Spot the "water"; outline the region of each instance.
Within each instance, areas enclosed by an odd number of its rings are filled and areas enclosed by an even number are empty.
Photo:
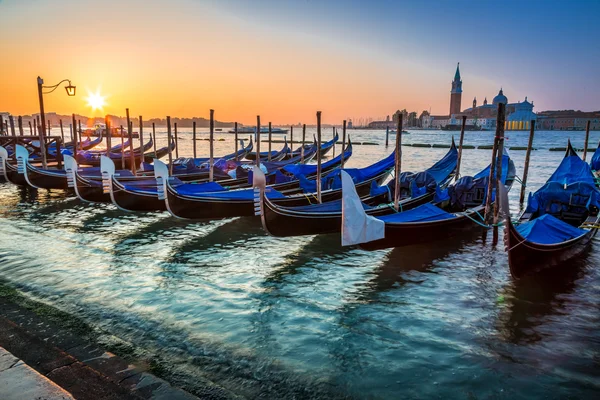
[[[164,213],[126,214],[109,205],[87,205],[58,191],[31,191],[0,183],[0,277],[34,297],[84,319],[88,323],[158,355],[186,374],[216,383],[241,396],[277,398],[343,397],[360,398],[592,398],[600,389],[600,277],[597,239],[585,256],[558,271],[515,282],[510,276],[505,252],[479,232],[432,244],[372,252],[340,247],[339,235],[274,239],[264,234],[257,219],[249,218],[204,222],[181,222]],[[533,146],[541,149],[532,153],[529,188],[535,191],[550,175],[564,154],[545,149],[566,145],[568,135],[577,147],[583,146],[583,132],[538,132]],[[354,142],[371,141],[379,146],[355,146],[350,166],[365,166],[389,153],[382,132],[350,131]],[[403,147],[403,170],[419,171],[436,162],[447,150]],[[474,174],[489,163],[490,150],[464,150],[462,174]],[[402,139],[409,143],[449,143],[450,132],[414,131]],[[493,132],[467,132],[465,144],[491,144]],[[232,135],[219,134],[215,154],[232,152]],[[507,146],[526,146],[528,132],[508,132]],[[181,155],[191,155],[191,134],[184,130],[180,135]],[[516,183],[510,195],[513,214],[518,212],[519,187]],[[521,176],[525,151],[512,151],[518,172]],[[199,154],[208,154],[208,141],[199,141]],[[600,132],[592,132],[590,143],[598,143]],[[159,131],[160,143],[166,143],[163,130]]]

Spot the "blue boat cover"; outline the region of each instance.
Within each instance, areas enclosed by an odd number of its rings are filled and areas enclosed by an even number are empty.
[[[458,159],[458,151],[454,145],[451,148],[445,156],[430,168],[426,170],[436,181],[439,184],[456,168]]]
[[[545,215],[517,226],[516,229],[522,237],[531,242],[548,245],[551,244],[557,244],[578,237],[587,233],[587,231],[573,226],[549,214],[545,214]]]
[[[600,143],[597,148],[592,157],[590,164],[592,170],[596,171],[600,171]]]
[[[373,178],[392,168],[393,168],[395,160],[395,150],[387,157],[371,165],[364,168],[354,168],[344,169],[344,171],[350,175],[355,184],[360,183]],[[321,179],[321,186],[322,190],[335,189],[341,189],[341,180],[340,169],[336,169]],[[307,193],[312,193],[316,191],[316,181],[307,179],[306,177],[300,175],[298,178],[300,183],[300,187]]]
[[[454,214],[449,213],[430,203],[427,203],[413,209],[398,213],[382,216],[377,218],[387,223],[423,222],[444,220],[446,219],[455,218]]]
[[[223,200],[225,201],[230,200],[239,200],[254,201],[254,188],[249,189],[233,190],[226,190],[214,192],[188,193],[189,196],[199,198],[207,198]],[[267,198],[272,199],[283,198],[285,197],[282,193],[271,188],[267,188],[265,193]],[[178,194],[185,195],[185,187],[183,193],[178,186],[176,190]]]
[[[172,186],[176,187],[178,193],[182,195],[195,195],[200,193],[225,191],[226,189],[216,182],[207,182],[198,184],[188,183],[184,183],[177,185],[171,180],[170,182]]]
[[[282,169],[286,172],[292,174],[296,176],[302,175],[306,176],[315,174],[317,170],[317,164],[295,164],[293,165],[287,165]],[[341,153],[340,155],[322,164],[322,170],[328,169],[335,165],[339,164],[341,161]],[[352,147],[350,146],[345,150],[344,155],[344,160],[348,160],[352,154]]]
[[[329,212],[334,213],[342,213],[342,200],[340,199],[334,201],[322,203],[323,204],[313,204],[302,206],[297,206],[288,208],[286,207],[280,207],[283,209],[289,209],[295,211],[315,213],[325,213]],[[374,208],[363,203],[362,202],[363,210],[369,210]]]
[[[600,192],[594,185],[587,182],[576,182],[566,186],[558,182],[548,182],[544,186],[534,193],[530,193],[526,210],[527,213],[538,213],[538,215],[551,214],[557,215],[563,212],[579,213],[583,214],[592,207],[600,208]]]
[[[547,182],[557,182],[568,185],[574,182],[588,182],[594,185],[595,181],[589,165],[581,159],[578,155],[574,154],[564,158],[559,166],[549,179]]]
[[[510,158],[506,150],[507,149],[505,149],[502,160],[502,177],[501,175],[502,182],[506,184],[507,176],[508,178],[509,168],[509,164]],[[487,166],[487,167],[472,177],[476,179],[483,178],[489,178],[490,169],[490,165]],[[495,170],[494,172],[494,177],[495,175]]]
[[[400,176],[400,182],[403,193],[410,193],[411,197],[417,197],[423,194],[434,191],[436,186],[442,183],[456,168],[458,157],[458,152],[453,145],[446,155],[430,168],[416,174],[409,172],[402,172]],[[379,186],[375,181],[371,185],[370,196],[372,197],[383,194],[388,193],[391,202],[391,195],[395,186],[395,181],[392,180],[386,184]]]

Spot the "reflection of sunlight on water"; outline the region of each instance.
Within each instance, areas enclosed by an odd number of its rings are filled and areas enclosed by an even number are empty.
[[[592,250],[573,272],[560,274],[556,280],[511,281],[505,255],[478,232],[438,243],[370,253],[340,246],[339,235],[275,238],[266,235],[255,218],[237,218],[209,222],[179,221],[163,213],[126,214],[111,205],[84,204],[58,191],[31,191],[0,183],[0,275],[39,298],[78,315],[128,341],[171,358],[173,363],[206,376],[244,394],[270,393],[272,398],[301,393],[298,382],[310,388],[317,382],[340,393],[360,397],[465,397],[467,386],[479,397],[525,393],[538,397],[557,394],[584,398],[597,388],[593,382],[594,354],[584,349],[598,340],[597,256]],[[562,153],[542,150],[533,152],[528,186],[532,191],[544,182],[562,158]],[[417,171],[436,162],[447,150],[404,147],[403,171]],[[356,145],[349,167],[365,166],[391,152],[392,147]],[[489,150],[464,150],[462,174],[473,174],[489,164]],[[402,139],[410,143],[449,143],[449,133],[413,132]],[[555,147],[564,140],[558,133],[540,133],[534,145],[539,148]],[[382,132],[350,131],[354,142],[385,140]],[[466,144],[489,144],[492,132],[468,132]],[[228,140],[214,143],[216,155],[232,152],[232,135],[220,134]],[[190,156],[192,143],[186,130],[180,131],[181,155]],[[509,147],[526,144],[527,132],[509,132]],[[513,214],[518,212],[519,185],[509,193]],[[519,176],[522,172],[524,151],[512,151]],[[582,132],[570,132],[577,147],[583,140]],[[198,141],[199,155],[207,152],[208,142]],[[559,381],[573,383],[557,390]],[[165,143],[163,132],[159,132],[159,146]]]

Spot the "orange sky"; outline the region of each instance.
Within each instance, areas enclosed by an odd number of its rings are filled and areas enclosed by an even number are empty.
[[[396,49],[388,51],[376,36],[371,37],[368,30],[350,37],[321,30],[323,24],[299,22],[295,29],[287,29],[273,19],[247,17],[247,11],[236,12],[229,2],[189,0],[128,0],[53,0],[0,0],[0,53],[4,59],[0,66],[0,110],[17,115],[38,112],[36,77],[40,74],[48,85],[69,77],[78,90],[77,97],[67,97],[63,88],[45,97],[46,111],[102,116],[106,113],[123,115],[127,106],[134,115],[142,115],[146,118],[172,116],[187,117],[208,115],[208,110],[213,107],[217,120],[253,123],[258,113],[264,122],[285,123],[315,123],[315,110],[322,110],[324,123],[339,123],[342,119],[384,116],[402,108],[419,111],[432,108],[434,114],[447,114],[450,85],[458,56],[445,54],[443,63],[429,61],[431,51],[412,55],[411,49],[431,45],[418,43],[415,37],[399,35],[392,40],[402,49],[406,45],[406,54]],[[492,98],[500,83],[485,76],[485,68],[469,70],[469,64],[461,63],[464,85],[463,108],[468,106],[474,96]],[[109,98],[103,111],[92,112],[85,102],[86,91],[98,89]],[[532,94],[533,90],[505,82],[503,86],[511,101]],[[346,29],[341,21],[333,20],[332,26]]]

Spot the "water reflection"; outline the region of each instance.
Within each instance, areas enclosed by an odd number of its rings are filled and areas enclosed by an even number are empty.
[[[516,344],[531,344],[542,340],[548,335],[556,334],[538,328],[550,320],[552,316],[558,316],[567,313],[567,305],[570,297],[564,295],[573,293],[577,286],[577,281],[583,278],[590,250],[580,258],[575,259],[567,265],[547,270],[539,274],[528,276],[518,280],[511,280],[504,293],[505,306],[498,316],[497,326],[500,334],[506,341]]]

